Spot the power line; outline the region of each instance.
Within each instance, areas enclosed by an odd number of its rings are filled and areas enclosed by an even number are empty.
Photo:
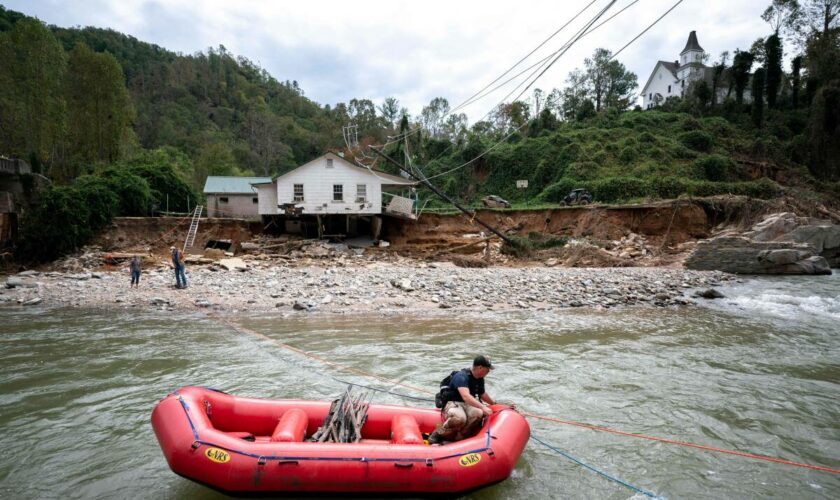
[[[545,62],[555,56],[561,51],[570,47],[572,40],[568,41],[558,49],[539,61],[526,68],[504,82],[498,85],[483,95],[478,98],[480,99],[506,85],[528,71],[538,66],[542,67]],[[580,39],[596,30],[619,15],[638,2],[640,0],[633,0],[623,8],[596,26],[586,31],[574,40],[575,42]],[[489,117],[498,106],[504,102],[523,83],[520,83],[497,104],[478,120],[479,122],[484,120]],[[452,142],[429,162],[433,162],[441,157],[455,145]],[[518,128],[501,140],[505,140],[525,126],[524,125]],[[421,127],[417,126],[414,130],[405,134],[407,136],[419,130]],[[474,161],[481,156],[475,158],[470,161]],[[434,177],[441,175],[437,173]],[[480,155],[486,154],[489,150]],[[386,143],[384,147],[391,143]]]
[[[503,142],[523,128],[530,122],[526,121],[516,129],[495,143],[489,148],[474,158],[456,167],[454,167],[446,171],[428,177],[427,180],[435,178],[456,171],[469,165],[485,155],[497,147]],[[662,15],[626,44],[617,52],[611,56],[609,60],[614,59],[617,55],[628,47],[658,23],[685,0],[679,0]]]
[[[542,47],[575,20],[593,4],[598,0],[593,0],[576,14],[536,47],[483,88],[442,116],[441,119],[470,104],[474,97],[482,92],[502,78]],[[411,130],[388,138],[391,140],[381,147],[385,147],[399,140],[404,137],[414,134],[422,128],[418,126]]]
[[[592,5],[598,0],[593,0],[581,10],[541,43],[513,65],[498,77],[476,93],[471,96],[459,105],[452,109],[450,113],[453,113],[469,104],[474,97],[482,92],[495,83],[532,55],[541,48],[548,42],[576,19]]]

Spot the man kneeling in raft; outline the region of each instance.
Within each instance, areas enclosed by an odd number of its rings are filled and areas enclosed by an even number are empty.
[[[442,382],[440,395],[445,422],[428,437],[429,444],[442,444],[448,441],[457,441],[474,435],[481,426],[484,417],[492,415],[492,411],[488,406],[496,403],[485,390],[484,379],[493,368],[490,359],[482,355],[475,357],[471,368],[465,368],[453,373]],[[448,385],[443,384],[449,379]]]

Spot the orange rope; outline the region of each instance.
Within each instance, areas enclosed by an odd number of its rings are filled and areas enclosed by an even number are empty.
[[[840,469],[836,469],[822,466],[813,465],[766,456],[742,452],[687,442],[645,435],[644,434],[634,433],[583,423],[559,419],[523,412],[522,414],[528,417],[569,425],[585,428],[592,430],[611,433],[619,435],[643,439],[704,450],[728,454],[749,458],[805,468],[833,473],[840,473]]]
[[[748,458],[832,473],[840,473],[840,469],[807,464],[788,460],[704,445],[635,433],[584,423],[543,416],[521,411],[524,416],[546,421],[584,428],[596,431],[631,437],[714,452],[728,454]],[[229,326],[236,331],[246,333],[269,341],[281,347],[331,366],[388,383],[404,387],[421,393],[434,394],[433,392],[426,389],[406,384],[345,365],[334,362],[271,338],[265,335],[238,325],[218,316],[212,316]]]

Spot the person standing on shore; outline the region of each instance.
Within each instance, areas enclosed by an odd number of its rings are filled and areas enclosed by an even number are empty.
[[[457,441],[472,436],[479,429],[484,417],[492,415],[493,412],[489,406],[496,403],[484,389],[484,379],[493,368],[489,358],[481,355],[475,357],[471,368],[465,368],[452,374],[448,386],[442,388],[441,394],[444,400],[443,413],[446,421],[428,437],[429,444],[442,444],[448,441]]]
[[[136,255],[134,255],[129,264],[131,277],[131,283],[130,287],[139,288],[139,284],[141,269],[141,263],[139,257]]]
[[[172,262],[175,270],[176,282],[176,288],[187,288],[187,282],[185,274],[185,267],[183,259],[183,254],[176,246],[171,247],[172,255]]]

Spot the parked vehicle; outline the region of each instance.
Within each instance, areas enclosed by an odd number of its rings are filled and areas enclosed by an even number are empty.
[[[563,204],[567,206],[572,205],[585,205],[589,204],[593,202],[593,196],[585,189],[579,188],[571,191],[563,200]]]
[[[484,206],[490,208],[510,208],[511,204],[507,201],[500,197],[495,195],[488,195],[481,199]]]

